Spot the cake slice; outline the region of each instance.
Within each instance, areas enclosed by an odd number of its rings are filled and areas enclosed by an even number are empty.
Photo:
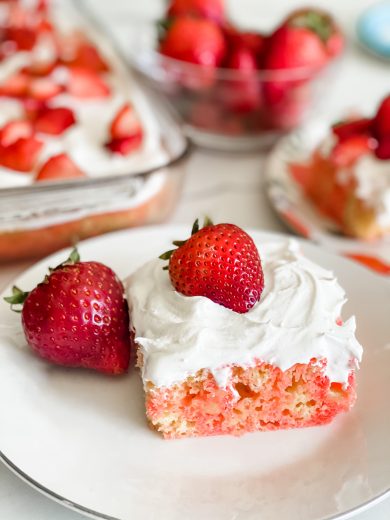
[[[290,172],[295,181],[302,186],[305,194],[321,212],[337,223],[344,234],[366,240],[380,237],[390,232],[390,124],[385,122],[390,121],[390,95],[381,104],[374,118],[351,119],[333,126],[329,135],[313,153],[306,163],[294,163],[289,165]]]
[[[221,224],[217,226],[207,225],[171,254],[168,272],[159,258],[151,260],[128,278],[126,287],[131,316],[131,335],[136,346],[146,399],[146,413],[151,426],[167,438],[229,434],[238,435],[248,432],[319,425],[329,423],[338,413],[348,411],[356,401],[355,374],[363,350],[355,337],[355,321],[353,317],[342,323],[340,318],[345,295],[333,274],[302,256],[297,243],[287,239],[264,242],[256,246],[247,234],[230,224]],[[231,303],[237,310],[230,309],[225,303]],[[222,300],[227,291],[231,298]],[[242,308],[246,300],[248,309]],[[257,264],[258,249],[261,255]],[[200,293],[208,291],[208,296]]]

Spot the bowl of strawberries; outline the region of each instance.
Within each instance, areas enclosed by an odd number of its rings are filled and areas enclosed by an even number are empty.
[[[344,36],[331,14],[316,8],[307,8],[293,11],[269,34],[253,31],[242,30],[229,20],[223,0],[171,0],[163,19],[146,29],[142,24],[132,31],[131,54],[130,59],[135,67],[172,105],[183,122],[187,134],[198,144],[214,148],[247,150],[252,148],[269,146],[282,134],[301,124],[319,99],[318,89],[326,83],[323,78],[330,66],[342,52],[344,45]]]

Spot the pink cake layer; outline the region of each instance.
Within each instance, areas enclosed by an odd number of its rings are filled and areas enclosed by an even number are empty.
[[[356,400],[355,383],[355,374],[352,369],[346,387],[339,383],[332,383],[324,373],[326,361],[317,362],[314,358],[309,364],[296,364],[286,371],[260,361],[250,368],[231,366],[231,375],[226,388],[219,387],[210,371],[205,368],[182,382],[169,387],[157,387],[150,382],[146,382],[146,413],[151,426],[167,439],[228,434],[239,436],[248,432],[295,428],[321,425],[329,423],[337,414],[348,411]],[[137,363],[142,365],[142,355]]]

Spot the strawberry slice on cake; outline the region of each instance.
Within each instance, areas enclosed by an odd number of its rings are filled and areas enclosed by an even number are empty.
[[[366,240],[376,239],[390,232],[390,94],[381,102],[377,111],[373,118],[354,118],[333,125],[329,134],[325,139],[313,152],[306,163],[291,163],[288,168],[293,178],[302,188],[305,194],[323,214],[329,217],[337,223],[344,234]]]
[[[150,261],[129,277],[126,283],[131,325],[131,336],[135,345],[145,391],[147,417],[152,427],[168,439],[185,437],[228,434],[239,435],[249,432],[320,425],[328,423],[339,413],[348,411],[356,401],[355,374],[363,350],[355,337],[355,321],[353,317],[343,322],[340,318],[346,295],[332,273],[311,262],[302,255],[296,242],[287,239],[271,240],[257,245],[246,232],[232,224],[213,224],[208,220],[200,230],[196,222],[189,240],[173,242],[178,248],[161,255],[170,262],[166,266],[157,258]]]

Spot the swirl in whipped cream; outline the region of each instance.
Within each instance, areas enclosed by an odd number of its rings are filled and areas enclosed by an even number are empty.
[[[269,363],[285,371],[297,363],[308,363],[314,358],[327,361],[325,373],[331,381],[347,384],[350,371],[357,367],[362,355],[362,348],[355,337],[355,319],[351,317],[341,325],[336,324],[346,299],[345,294],[332,273],[318,266],[300,254],[298,244],[294,241],[283,240],[263,243],[259,247],[265,278],[265,288],[260,301],[245,314],[238,314],[204,297],[187,297],[175,291],[160,259],[150,261],[128,278],[126,282],[128,300],[132,315],[132,325],[136,332],[136,341],[144,355],[143,380],[153,382],[158,388],[180,382],[204,368],[209,369],[221,387],[226,387],[230,374],[229,365],[251,367],[259,360]]]

